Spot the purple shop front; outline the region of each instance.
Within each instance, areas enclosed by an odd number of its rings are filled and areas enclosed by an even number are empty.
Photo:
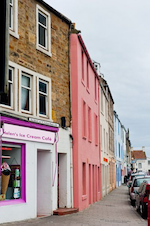
[[[57,187],[56,178],[57,170],[57,152],[58,124],[54,127],[43,125],[2,116],[1,119],[2,126],[1,133],[0,164],[7,164],[10,168],[10,175],[8,176],[1,174],[0,179],[0,223],[10,222],[33,218],[43,215],[51,215],[57,206]]]

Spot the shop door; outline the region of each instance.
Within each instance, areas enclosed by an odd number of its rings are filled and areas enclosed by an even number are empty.
[[[51,155],[50,151],[44,150],[38,150],[37,153],[37,216],[40,216],[51,215],[52,211],[51,198],[51,186],[52,182],[51,175]]]

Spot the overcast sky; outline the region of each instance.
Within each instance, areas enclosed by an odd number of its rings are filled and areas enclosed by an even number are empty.
[[[73,1],[69,0],[45,0],[48,4],[69,18],[71,21],[76,23],[76,29],[81,30],[81,34],[91,58],[101,64],[101,70],[110,87],[115,103],[114,108],[118,115],[123,125],[130,130],[130,139],[133,147],[140,147],[145,146],[147,154],[150,158],[150,78],[150,4],[149,0],[87,0],[77,0]]]

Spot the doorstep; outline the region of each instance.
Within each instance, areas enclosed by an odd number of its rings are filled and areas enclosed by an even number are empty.
[[[53,211],[53,215],[59,215],[60,216],[70,214],[76,213],[80,210],[77,208],[60,208],[58,209]]]

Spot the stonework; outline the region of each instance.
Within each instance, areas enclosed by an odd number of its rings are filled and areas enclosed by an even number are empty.
[[[62,115],[66,117],[66,126],[69,126],[70,122],[69,115],[69,78],[69,32],[69,22],[68,24],[61,19],[52,12],[37,1],[33,0],[18,0],[18,29],[19,39],[16,38],[10,35],[10,39],[9,60],[27,68],[43,75],[47,77],[51,78],[52,86],[52,91],[51,95],[52,99],[52,117],[53,121],[60,124]],[[36,49],[36,4],[40,5],[43,9],[50,13],[51,21],[51,51],[52,55],[51,57],[40,51]]]

